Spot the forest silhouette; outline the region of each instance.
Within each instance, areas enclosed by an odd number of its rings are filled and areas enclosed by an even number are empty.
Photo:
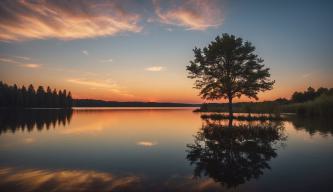
[[[20,88],[15,84],[11,86],[4,83],[0,81],[0,107],[6,107],[29,108],[68,108],[72,107],[73,100],[71,94],[72,93],[65,90],[61,90],[57,91],[56,89],[52,90],[49,86],[45,91],[43,86],[39,86],[36,91],[32,83],[27,89],[24,85]]]

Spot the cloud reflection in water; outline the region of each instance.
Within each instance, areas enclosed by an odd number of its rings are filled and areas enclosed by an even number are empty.
[[[1,190],[8,191],[24,191],[28,192],[35,191],[82,191],[93,191],[97,189],[100,191],[110,191],[114,190],[125,189],[131,186],[132,187],[139,183],[140,179],[139,177],[130,175],[124,176],[116,176],[110,173],[102,172],[91,171],[75,170],[54,170],[32,169],[20,169],[8,167],[2,167],[0,170],[0,177],[2,178],[0,182],[0,186]]]

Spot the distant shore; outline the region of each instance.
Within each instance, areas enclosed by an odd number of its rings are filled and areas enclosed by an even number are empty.
[[[312,100],[304,102],[295,103],[277,100],[275,101],[251,102],[233,103],[233,112],[237,113],[258,114],[267,114],[279,117],[281,113],[294,113],[300,116],[307,117],[318,117],[316,116],[325,117],[333,117],[333,95],[328,95],[324,94]],[[193,111],[195,112],[210,112],[221,113],[228,112],[228,105],[225,103],[209,103],[205,104],[202,104],[200,108]]]
[[[98,100],[90,99],[74,99],[73,103],[73,107],[199,107],[202,105],[200,104],[183,103],[163,102],[149,102],[131,101],[127,102],[111,101]]]

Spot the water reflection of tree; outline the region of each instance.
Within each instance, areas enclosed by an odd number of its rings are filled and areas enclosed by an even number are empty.
[[[285,139],[283,132],[283,124],[280,122],[258,122],[246,123],[227,121],[218,121],[206,120],[200,130],[195,136],[194,143],[187,145],[187,158],[191,163],[195,165],[194,173],[194,177],[207,176],[227,187],[235,187],[246,182],[253,178],[257,178],[262,175],[265,169],[270,169],[269,161],[277,156],[276,149],[273,147]]]
[[[325,118],[305,118],[294,116],[289,118],[296,130],[303,130],[307,131],[310,135],[312,135],[316,133],[320,133],[322,135],[329,135],[329,134],[333,136],[333,119]]]
[[[45,129],[49,129],[51,126],[54,127],[58,124],[59,125],[65,125],[69,123],[71,119],[73,111],[70,109],[29,109],[25,110],[0,110],[0,134],[10,131],[11,132],[15,132],[19,130],[23,131],[27,130],[29,132],[35,129],[41,130],[45,128]]]

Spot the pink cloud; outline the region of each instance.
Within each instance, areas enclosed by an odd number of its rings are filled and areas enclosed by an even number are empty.
[[[141,27],[137,23],[140,18],[138,14],[131,13],[124,10],[117,1],[87,1],[83,0],[79,1],[64,1],[60,0],[54,1],[46,1],[42,0],[36,1],[6,1],[0,2],[0,10],[1,14],[0,23],[0,40],[5,41],[11,41],[31,39],[42,39],[53,38],[66,40],[88,38],[107,36],[111,36],[123,32],[137,32],[141,31]]]
[[[28,64],[24,64],[20,65],[23,67],[30,68],[38,68],[42,66],[39,64],[29,63]]]
[[[153,1],[155,9],[155,12],[158,17],[158,21],[165,24],[180,26],[187,28],[189,30],[205,30],[211,27],[216,27],[222,24],[223,20],[223,17],[221,9],[217,4],[217,2],[212,0],[208,1],[209,0],[190,0],[176,1],[178,2],[172,1],[167,1],[172,3],[168,6],[164,5],[166,4],[161,5],[162,2],[158,0]]]

